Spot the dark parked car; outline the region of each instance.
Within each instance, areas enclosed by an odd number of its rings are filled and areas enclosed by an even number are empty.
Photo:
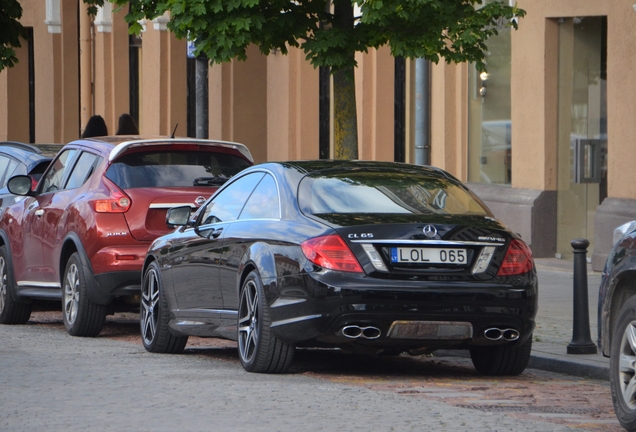
[[[7,187],[7,183],[10,178],[15,175],[29,175],[32,179],[33,186],[35,187],[39,179],[48,166],[52,159],[51,155],[46,155],[39,147],[32,145],[19,142],[10,141],[0,142],[0,209],[12,204],[21,198],[10,193]]]
[[[599,293],[599,310],[598,323],[599,339],[598,344],[603,355],[610,357],[610,379],[612,399],[617,417],[622,426],[628,430],[636,430],[636,221],[617,228],[614,233],[614,246],[609,254],[603,271]]]
[[[54,300],[62,302],[64,323],[68,332],[76,336],[96,336],[101,330],[108,312],[140,292],[141,270],[146,251],[155,238],[172,230],[165,219],[167,209],[176,205],[184,205],[194,210],[208,199],[217,188],[233,175],[253,164],[250,152],[243,144],[199,140],[162,138],[152,139],[133,139],[119,136],[79,140],[66,145],[50,165],[35,189],[29,176],[13,176],[8,183],[10,192],[26,198],[6,208],[0,219],[0,324],[19,324],[28,321],[34,300]]]
[[[429,353],[442,348],[469,349],[476,369],[487,375],[515,375],[524,371],[530,356],[537,303],[537,278],[530,250],[521,239],[496,220],[481,201],[452,176],[440,169],[395,163],[328,161],[300,161],[255,165],[231,179],[192,218],[187,208],[172,208],[168,214],[169,222],[181,228],[154,241],[144,263],[141,308],[141,333],[144,346],[151,352],[182,352],[189,335],[216,336],[237,340],[242,367],[253,372],[285,372],[291,364],[295,346],[321,346],[389,353]]]

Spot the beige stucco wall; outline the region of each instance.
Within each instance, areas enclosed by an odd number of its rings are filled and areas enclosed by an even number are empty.
[[[119,116],[123,113],[129,111],[129,47],[128,26],[124,19],[126,11],[122,10],[112,14],[112,27],[110,32],[97,31],[94,36],[94,74],[95,78],[94,93],[94,114],[98,114],[103,117],[111,134],[115,134],[117,129]]]
[[[431,66],[431,164],[446,170],[464,182],[467,178],[467,126],[468,122],[467,105],[467,66],[463,64],[458,65],[446,64],[443,60]]]
[[[608,182],[609,196],[636,199],[636,190],[630,186],[636,179],[636,154],[631,147],[636,135],[636,99],[632,96],[636,86],[636,49],[633,43],[636,38],[636,15],[632,1],[616,0],[601,2],[593,0],[563,0],[558,2],[530,0],[519,0],[518,5],[527,11],[527,15],[519,21],[519,30],[512,32],[512,181],[512,187],[541,190],[557,190],[557,107],[558,85],[558,17],[569,17],[608,15],[607,97],[608,105]],[[467,179],[465,162],[467,151],[466,119],[465,65],[448,65],[441,63],[432,67],[432,115],[431,160],[432,164],[446,169],[461,179]]]
[[[77,87],[78,78],[77,47],[77,28],[76,24],[78,3],[74,1],[62,1],[60,11],[63,32],[59,34],[52,34],[45,23],[45,4],[38,0],[22,0],[23,15],[20,21],[26,27],[33,27],[35,67],[35,104],[37,112],[35,119],[35,134],[36,142],[63,142],[64,138],[77,137],[78,132]],[[29,141],[28,94],[28,68],[27,45],[26,40],[18,53],[20,63],[16,68],[6,69],[0,73],[0,139]]]
[[[247,51],[248,61],[235,61],[231,63],[232,76],[231,85],[232,96],[231,111],[231,140],[243,143],[248,146],[256,162],[263,162],[267,160],[267,57],[262,55],[256,46],[250,46]]]
[[[267,160],[318,159],[318,154],[318,70],[313,68],[305,59],[304,53],[298,49],[292,48],[288,55],[273,53],[267,57]]]
[[[519,29],[511,33],[512,51],[511,81],[512,159],[512,187],[552,191],[556,189],[557,91],[558,43],[556,22],[545,20],[545,3],[540,1],[522,3],[518,4],[527,11],[527,16],[520,20]]]
[[[44,23],[45,17],[45,11],[44,4],[38,0],[26,0],[22,5],[24,13],[21,22],[25,25],[32,26],[34,30],[35,83],[35,104],[36,108],[35,127],[36,143],[61,143],[62,136],[59,132],[59,118],[55,115],[56,107],[54,102],[56,97],[62,97],[60,90],[56,85],[59,77],[54,73],[55,56],[59,55],[60,47],[56,40],[60,36],[49,33],[48,28]]]
[[[29,141],[28,92],[28,58],[27,41],[22,41],[22,48],[16,50],[20,63],[11,69],[6,69],[0,72],[0,140]],[[47,28],[44,24],[45,9],[33,0],[26,0],[21,3],[23,11],[21,22],[27,27],[34,27],[34,54],[39,65],[49,71],[53,71],[53,40],[48,34]],[[54,74],[48,73],[38,77],[38,85],[42,90],[38,95],[36,92],[36,106],[52,108],[53,96],[53,84]],[[42,119],[42,124],[36,130],[37,137],[42,137],[43,142],[52,141],[54,136],[52,109],[49,109],[49,115]]]
[[[79,6],[78,2],[67,0],[61,0],[62,28],[61,38],[59,42],[61,55],[55,58],[55,73],[60,77],[61,87],[61,96],[54,101],[59,104],[61,117],[58,124],[61,125],[61,129],[55,137],[55,142],[68,142],[78,137],[79,133],[79,60],[78,55],[79,35],[77,22]]]
[[[7,140],[29,142],[29,101],[28,96],[29,92],[27,80],[21,79],[25,76],[28,76],[28,56],[27,41],[22,40],[22,47],[16,50],[19,61],[13,68],[5,70],[0,74],[0,140]]]
[[[358,116],[358,159],[392,161],[394,157],[394,77],[395,71],[394,60],[390,53],[390,49],[385,46],[377,50],[371,49],[367,54],[357,54],[358,67],[355,74],[356,84],[356,100]]]
[[[599,2],[595,0],[562,0],[558,2],[530,0],[519,0],[518,5],[527,11],[527,16],[520,21],[518,31],[512,34],[512,128],[513,187],[547,190],[556,190],[557,83],[558,69],[558,17],[607,16],[607,46],[608,160],[608,194],[612,197],[636,199],[636,190],[631,186],[636,180],[636,155],[631,144],[636,136],[636,100],[632,95],[636,87],[636,49],[633,42],[636,38],[636,13],[633,7],[634,1],[616,0]]]
[[[636,199],[636,168],[636,153],[635,149],[636,133],[636,66],[636,13],[632,7],[633,1],[621,1],[614,9],[612,15],[608,16],[608,60],[607,64],[608,100],[608,139],[611,146],[608,155],[608,193],[610,197]]]
[[[187,113],[186,108],[187,95],[186,68],[186,42],[175,38],[173,34],[164,29],[157,29],[153,22],[148,22],[142,37],[142,47],[140,55],[140,67],[141,71],[140,88],[140,111],[139,128],[141,133],[155,135],[171,135],[174,129],[178,125],[177,136],[186,136]]]
[[[636,152],[632,151],[632,142],[636,136],[635,64],[636,16],[632,0],[559,0],[519,0],[518,5],[527,11],[527,16],[519,21],[519,30],[512,33],[512,187],[539,190],[557,190],[556,173],[558,42],[558,17],[606,15],[608,24],[607,90],[609,151],[608,158],[609,193],[611,197],[636,199],[636,192],[630,185],[636,181]],[[291,49],[289,56],[277,54],[262,56],[255,47],[248,52],[248,61],[212,66],[209,71],[209,137],[246,142],[258,161],[318,157],[318,72],[305,61],[303,52]],[[79,77],[77,17],[85,10],[78,0],[62,0],[62,34],[50,34],[45,23],[45,4],[40,0],[23,0],[23,24],[34,27],[36,128],[36,142],[65,142],[78,137],[80,124],[79,97]],[[186,77],[185,44],[166,31],[157,30],[148,21],[141,52],[140,131],[146,134],[169,134],[178,122],[178,135],[186,135]],[[432,67],[431,162],[449,171],[463,180],[467,180],[467,65],[447,65],[443,61]],[[359,67],[356,72],[359,139],[359,157],[364,159],[393,160],[393,88],[394,62],[387,47],[357,56]],[[115,133],[117,117],[128,110],[128,42],[127,27],[121,11],[113,15],[113,33],[94,32],[94,112],[104,116],[110,131]],[[25,59],[16,69],[0,72],[0,139],[28,140],[28,110],[27,105]],[[20,50],[20,59],[27,54]]]

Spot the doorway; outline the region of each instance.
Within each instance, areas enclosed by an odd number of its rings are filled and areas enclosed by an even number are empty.
[[[598,206],[607,195],[607,94],[606,67],[607,45],[607,17],[581,17],[559,19],[559,61],[557,179],[557,257],[572,259],[571,241],[576,238],[587,238],[590,242],[588,257],[593,250],[594,228],[594,217]]]

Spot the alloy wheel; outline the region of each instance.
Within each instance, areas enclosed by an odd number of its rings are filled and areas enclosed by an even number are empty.
[[[156,272],[154,269],[150,269],[147,274],[142,290],[141,309],[141,330],[143,339],[145,344],[148,345],[154,341],[157,331],[157,324],[159,312],[159,285]]]
[[[77,265],[73,264],[69,266],[66,276],[64,287],[64,311],[68,325],[73,325],[77,317],[79,306],[80,297],[79,288],[79,277]]]
[[[256,352],[258,341],[258,328],[260,317],[260,313],[258,303],[258,294],[257,287],[253,280],[249,280],[245,285],[242,291],[239,307],[238,335],[239,343],[239,352],[244,362],[249,363],[253,358]]]
[[[622,398],[629,409],[636,410],[636,321],[632,321],[625,329],[621,338],[619,356],[618,381]]]

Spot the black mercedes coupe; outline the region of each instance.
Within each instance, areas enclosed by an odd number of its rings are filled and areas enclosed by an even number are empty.
[[[265,163],[248,168],[230,179],[192,216],[189,207],[173,207],[166,218],[177,229],[155,240],[147,254],[143,271],[141,309],[141,333],[144,346],[150,352],[177,353],[183,351],[189,335],[237,340],[240,360],[245,370],[252,372],[281,373],[289,370],[296,347],[334,347],[367,352],[425,354],[440,349],[468,349],[476,370],[485,375],[518,375],[526,368],[530,356],[537,304],[537,277],[530,249],[518,235],[508,230],[473,193],[447,172],[433,167],[396,163],[324,160]]]

